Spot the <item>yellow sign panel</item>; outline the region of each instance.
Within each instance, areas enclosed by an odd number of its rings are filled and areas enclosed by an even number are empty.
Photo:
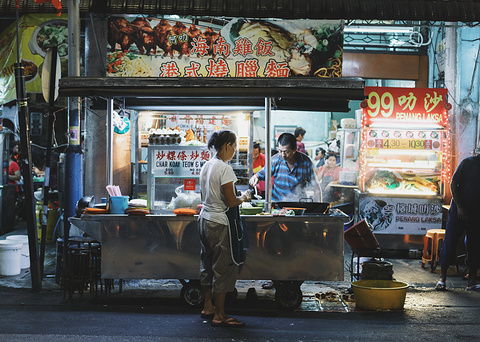
[[[425,149],[425,140],[417,139],[383,139],[383,141],[382,145],[383,149],[421,149],[421,150]]]
[[[41,82],[41,71],[46,51],[52,43],[56,43],[59,50],[59,54],[61,58],[62,66],[66,67],[66,61],[68,30],[67,14],[59,17],[55,14],[30,14],[20,17],[18,23],[19,27],[20,51],[20,59],[24,66],[24,70],[26,87],[27,92],[42,93]],[[4,104],[16,99],[16,90],[14,65],[17,61],[16,44],[17,44],[16,27],[17,23],[15,22],[2,32],[0,39],[0,104]]]

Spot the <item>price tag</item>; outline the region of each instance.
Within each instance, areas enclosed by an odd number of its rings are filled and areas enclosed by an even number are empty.
[[[366,151],[366,155],[369,156],[378,156],[379,154],[379,149],[367,149]]]
[[[421,149],[421,150],[425,149],[425,140],[417,139],[383,139],[382,144],[382,148],[385,149]],[[431,141],[430,144],[431,146]]]

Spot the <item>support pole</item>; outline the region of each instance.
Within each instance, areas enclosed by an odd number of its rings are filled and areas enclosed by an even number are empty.
[[[48,214],[48,208],[50,185],[49,183],[50,179],[50,171],[53,131],[54,106],[56,90],[57,66],[57,48],[55,45],[52,49],[52,54],[50,74],[48,104],[49,102],[49,112],[47,134],[47,143],[45,167],[45,173],[43,191],[43,199],[42,222],[40,252],[40,272],[42,279],[44,275],[44,266],[45,250],[47,226]]]
[[[113,185],[113,134],[114,130],[113,123],[113,119],[114,99],[109,97],[107,104],[106,122],[107,126],[107,135],[106,148],[107,146],[106,161],[107,170],[106,177],[106,185]]]
[[[80,123],[80,103],[81,99],[77,97],[70,97],[68,100],[68,108],[69,118],[68,147],[66,152],[65,165],[65,173],[64,230],[64,275],[67,268],[68,262],[68,243],[70,232],[70,223],[69,218],[75,215],[75,207],[77,202],[83,195],[83,173],[82,154],[80,142],[81,138]],[[68,0],[68,77],[80,76],[80,21],[79,0]]]
[[[23,187],[25,198],[25,214],[27,225],[27,232],[29,244],[30,262],[30,267],[32,286],[33,292],[39,292],[42,287],[39,263],[37,241],[38,237],[35,222],[35,209],[33,192],[33,186],[32,163],[29,127],[29,118],[28,105],[26,93],[24,71],[24,67],[20,60],[19,35],[19,18],[18,9],[16,9],[16,13],[17,57],[17,63],[15,63],[15,74],[17,103],[20,131],[20,155],[21,167],[24,183]]]
[[[266,212],[270,212],[272,208],[271,193],[271,141],[270,134],[271,128],[270,130],[271,120],[271,98],[267,97],[265,99],[265,158],[265,167],[264,165],[265,172],[265,198]]]

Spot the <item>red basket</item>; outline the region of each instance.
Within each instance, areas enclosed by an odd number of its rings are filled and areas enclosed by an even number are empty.
[[[379,244],[369,225],[364,219],[351,227],[344,232],[344,237],[351,249],[356,251],[361,254],[370,253],[378,248],[379,248]]]

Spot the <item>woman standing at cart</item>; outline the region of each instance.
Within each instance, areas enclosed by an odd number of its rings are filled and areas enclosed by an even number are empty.
[[[199,226],[201,245],[201,255],[200,280],[205,300],[203,310],[201,314],[202,318],[212,318],[211,326],[240,327],[246,325],[232,317],[227,317],[224,310],[226,293],[234,291],[239,268],[232,261],[231,245],[229,239],[229,223],[226,213],[229,207],[236,207],[250,198],[248,189],[240,197],[236,197],[234,185],[237,179],[231,166],[226,163],[233,158],[236,148],[236,134],[229,130],[221,130],[212,134],[208,142],[208,149],[214,148],[216,152],[215,156],[206,163],[202,168],[200,176],[201,193],[203,206],[199,216]]]

